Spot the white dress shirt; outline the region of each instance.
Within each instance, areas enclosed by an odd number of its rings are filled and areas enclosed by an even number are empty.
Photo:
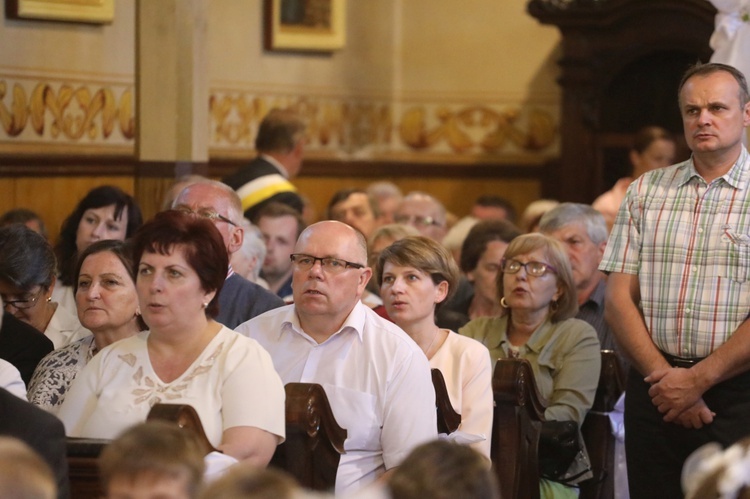
[[[338,424],[348,432],[336,479],[336,494],[350,492],[371,483],[386,470],[398,466],[414,447],[437,437],[435,398],[428,361],[417,345],[397,326],[383,319],[358,301],[340,329],[320,344],[303,331],[293,304],[272,310],[238,326],[235,330],[258,341],[271,355],[275,367],[284,383],[296,382],[317,383],[323,386]]]

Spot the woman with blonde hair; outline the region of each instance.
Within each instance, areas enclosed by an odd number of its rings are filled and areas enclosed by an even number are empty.
[[[576,291],[571,269],[564,248],[554,239],[538,233],[518,236],[507,246],[497,280],[498,296],[503,311],[500,316],[475,318],[459,330],[460,334],[479,340],[489,349],[492,359],[521,358],[528,360],[531,365],[540,394],[547,402],[545,417],[547,421],[574,421],[580,426],[593,403],[601,365],[600,345],[595,331],[588,323],[574,318],[578,309]],[[563,484],[574,485],[590,477],[588,458],[579,432],[579,440],[582,451],[567,467],[562,476],[548,477],[560,481],[542,480],[542,498],[576,497],[574,489]]]
[[[476,341],[459,335],[447,329],[442,329],[435,324],[435,310],[451,295],[458,281],[459,271],[449,252],[434,240],[421,236],[410,236],[395,242],[382,251],[377,262],[376,273],[381,290],[381,295],[390,318],[414,340],[428,358],[431,368],[440,370],[445,380],[450,400],[455,411],[461,414],[461,425],[452,438],[461,438],[468,442],[489,461],[493,411],[493,400],[491,386],[491,367],[487,349]]]

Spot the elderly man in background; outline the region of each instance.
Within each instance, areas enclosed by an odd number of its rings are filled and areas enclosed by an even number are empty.
[[[539,224],[539,231],[560,241],[567,252],[571,266],[576,287],[579,310],[576,317],[589,323],[596,330],[602,349],[616,351],[623,374],[629,369],[629,363],[623,352],[616,343],[614,335],[604,318],[605,304],[606,276],[598,268],[605,251],[608,235],[608,229],[603,215],[589,205],[576,203],[562,203],[543,215]]]
[[[211,220],[222,235],[229,257],[241,248],[244,236],[240,201],[236,193],[228,186],[220,182],[209,180],[202,180],[189,185],[180,192],[174,202],[174,209],[192,213]],[[219,313],[214,319],[231,329],[244,322],[266,311],[284,305],[282,300],[260,286],[235,273],[230,264],[228,275],[219,295]]]
[[[298,114],[292,110],[275,108],[270,111],[261,122],[255,142],[255,146],[258,156],[246,166],[222,180],[237,192],[241,199],[242,208],[246,217],[255,224],[258,211],[268,202],[278,202],[286,204],[302,214],[304,204],[295,187],[288,181],[299,173],[303,161],[305,141],[305,125]]]
[[[418,230],[420,234],[441,243],[446,234],[448,229],[446,220],[447,214],[446,210],[442,203],[432,196],[423,192],[415,191],[408,194],[401,202],[398,206],[394,214],[394,218],[395,222],[412,226]]]
[[[417,345],[398,327],[380,317],[359,301],[373,272],[367,265],[367,246],[362,234],[345,224],[333,220],[310,225],[299,237],[292,256],[294,304],[266,313],[238,327],[237,331],[258,341],[271,355],[276,369],[284,383],[299,382],[320,383],[325,390],[338,424],[348,432],[336,479],[336,493],[350,492],[364,486],[398,465],[415,446],[437,437],[435,398],[428,361]]]

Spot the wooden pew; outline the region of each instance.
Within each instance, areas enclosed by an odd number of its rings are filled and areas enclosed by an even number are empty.
[[[530,364],[525,359],[499,359],[493,374],[493,389],[496,407],[494,416],[491,455],[503,498],[516,499],[539,499],[538,449],[539,436],[544,416],[545,403],[538,392]],[[607,413],[611,412],[624,387],[621,371],[616,356],[613,351],[603,350],[602,355],[602,367],[594,403],[586,417],[581,429],[592,466],[594,477],[581,484],[581,499],[610,499],[614,497],[614,451],[615,439],[612,434]]]
[[[440,369],[431,369],[432,380],[436,396],[437,422],[438,433],[443,433],[448,434],[452,433],[458,429],[461,423],[461,415],[456,413],[450,401],[444,378]]]
[[[69,473],[71,498],[78,499],[97,499],[103,497],[98,468],[98,458],[104,447],[109,441],[100,439],[74,438],[67,438],[67,459],[69,467]]]
[[[102,497],[103,493],[100,481],[98,465],[98,459],[104,447],[108,444],[110,440],[81,438],[67,438],[67,451],[71,492],[71,497],[75,499],[94,499]],[[215,450],[207,439],[198,415],[192,406],[181,404],[156,404],[148,414],[147,420],[159,419],[174,422],[187,431],[191,431],[197,433],[206,453]]]
[[[602,350],[602,364],[599,382],[593,406],[587,415],[581,429],[582,433],[591,462],[594,477],[581,484],[580,499],[614,499],[615,449],[616,440],[612,432],[608,414],[612,412],[617,401],[624,390],[625,384],[622,371],[615,353],[610,350]]]
[[[531,365],[525,359],[499,359],[496,364],[492,379],[495,404],[491,448],[491,458],[500,488],[501,496],[505,499],[539,499],[538,447],[541,425],[544,420],[544,404],[537,390]]]
[[[347,431],[339,426],[335,420],[324,389],[319,384],[301,383],[290,383],[285,386],[286,396],[286,441],[279,445],[271,461],[271,465],[283,469],[293,475],[302,486],[312,490],[329,491],[334,488],[340,457],[344,452],[344,442],[347,436]]]

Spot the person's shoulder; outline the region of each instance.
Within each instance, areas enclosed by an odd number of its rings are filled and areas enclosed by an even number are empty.
[[[492,329],[500,327],[503,321],[503,317],[493,316],[489,316],[487,317],[479,317],[471,320],[458,330],[458,334],[472,338],[476,338],[477,334],[483,333],[489,329]]]
[[[476,339],[450,331],[447,340],[450,350],[463,355],[476,356],[484,356],[488,355],[488,348]]]
[[[412,351],[421,351],[414,341],[398,326],[389,320],[385,319],[369,308],[360,303],[362,309],[365,316],[365,328],[363,332],[363,340],[371,345],[375,348],[392,349],[402,349]]]
[[[32,326],[20,320],[8,312],[4,312],[3,315],[2,327],[0,327],[0,345],[6,342],[30,344],[48,346],[51,352],[53,348],[52,342],[41,332]]]
[[[579,342],[583,340],[592,339],[596,340],[598,343],[598,336],[593,326],[587,322],[583,320],[575,318],[570,318],[551,324],[555,330],[555,334],[563,336],[570,341]]]
[[[271,309],[256,316],[242,323],[233,329],[244,336],[253,337],[258,333],[271,332],[272,326],[276,324],[280,327],[281,323],[287,319],[294,308],[294,304],[284,305]]]
[[[64,428],[62,422],[54,415],[14,395],[4,388],[0,388],[0,428],[7,428],[11,426],[21,426],[29,429],[29,432],[37,433],[41,431],[50,432],[58,432],[64,435]]]
[[[249,181],[262,176],[279,172],[274,165],[264,159],[260,156],[258,156],[233,173],[223,178],[221,181],[236,190],[240,188]]]
[[[273,293],[257,284],[234,272],[226,281],[224,285],[227,289],[231,289],[234,295],[239,293],[252,299],[253,301],[252,307],[257,309],[259,307],[266,307],[267,309],[276,308],[284,305],[283,300]]]

